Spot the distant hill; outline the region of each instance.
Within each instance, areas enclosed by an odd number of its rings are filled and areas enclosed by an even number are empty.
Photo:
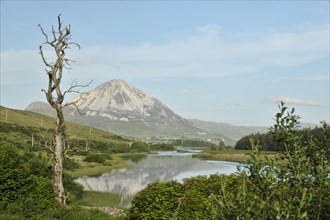
[[[264,133],[268,132],[268,128],[267,127],[257,126],[237,126],[225,123],[215,122],[204,121],[195,119],[191,119],[192,124],[196,127],[204,130],[210,133],[211,133],[215,134],[220,133],[228,137],[233,140],[238,140],[242,137],[253,133]]]
[[[216,135],[218,133],[220,133],[233,140],[238,140],[244,136],[254,133],[266,133],[270,130],[269,129],[268,127],[258,126],[237,126],[225,123],[204,121],[195,119],[190,119],[190,120],[195,127],[202,129],[208,132],[208,133]],[[309,123],[303,122],[299,125],[301,129],[306,128],[315,128],[317,125],[313,123]]]

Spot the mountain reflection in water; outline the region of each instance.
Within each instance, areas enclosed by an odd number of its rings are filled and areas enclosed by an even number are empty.
[[[98,177],[81,177],[75,180],[83,186],[85,190],[93,191],[110,192],[118,194],[121,196],[123,205],[127,205],[132,197],[144,188],[149,184],[158,181],[166,181],[175,179],[181,182],[184,178],[188,178],[193,176],[215,174],[215,173],[224,174],[229,174],[237,171],[237,163],[224,162],[220,161],[205,161],[198,159],[192,158],[190,153],[164,152],[159,152],[161,153],[148,155],[145,159],[133,164],[130,168],[126,169],[116,170]]]

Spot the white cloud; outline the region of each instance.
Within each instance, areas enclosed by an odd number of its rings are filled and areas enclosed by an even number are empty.
[[[277,104],[281,102],[282,101],[287,104],[295,105],[308,106],[322,106],[322,105],[319,101],[315,100],[310,100],[294,98],[283,96],[278,96],[280,97],[272,98],[265,98],[264,101],[272,103],[276,103]]]
[[[161,44],[144,43],[140,45],[132,47],[123,47],[107,46],[102,48],[98,54],[94,54],[99,58],[94,60],[98,60],[109,65],[115,64],[121,67],[123,74],[142,76],[216,76],[238,74],[244,74],[254,72],[264,68],[273,68],[280,67],[297,66],[310,63],[329,56],[329,32],[328,28],[317,28],[296,32],[273,31],[269,33],[266,31],[252,38],[245,39],[243,34],[240,38],[234,34],[224,32],[219,26],[211,24],[196,28],[197,32],[182,39],[174,40]],[[231,39],[231,34],[237,37]]]
[[[82,81],[88,81],[92,78],[96,81],[108,80],[114,78],[121,78],[125,79],[134,78],[157,77],[198,77],[232,75],[246,74],[258,71],[264,68],[271,68],[291,66],[298,66],[329,57],[329,32],[328,27],[308,27],[308,29],[295,31],[275,30],[256,33],[246,38],[244,34],[227,32],[218,25],[214,24],[208,24],[203,26],[196,27],[195,32],[182,38],[169,40],[168,42],[156,44],[145,42],[140,45],[126,47],[110,45],[102,45],[96,47],[70,51],[70,55],[76,62],[72,64],[73,68],[68,78],[76,78]],[[43,72],[43,66],[37,51],[16,50],[1,52],[1,74],[4,79],[2,83],[16,82],[17,77],[31,81],[36,80],[37,75]]]

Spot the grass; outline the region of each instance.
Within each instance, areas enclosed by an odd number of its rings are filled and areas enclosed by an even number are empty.
[[[82,160],[86,157],[82,156],[77,156],[77,155],[69,157],[79,164],[79,168],[72,170],[67,171],[68,174],[75,178],[83,176],[98,176],[104,173],[107,173],[112,171],[116,169],[121,169],[129,167],[125,159],[121,156],[123,154],[113,154],[111,155],[112,159],[111,160],[107,160],[103,163],[102,164],[94,162],[86,162]]]
[[[33,128],[54,129],[55,127],[56,119],[51,117],[32,112],[28,111],[11,109],[0,106],[0,123],[16,124],[16,125],[32,127]],[[68,136],[71,138],[76,138],[86,140],[91,140],[105,142],[109,143],[110,142],[129,142],[129,141],[117,135],[101,130],[92,127],[79,125],[75,123],[65,121],[67,137]]]
[[[70,202],[74,205],[84,206],[99,207],[103,207],[107,206],[112,207],[120,207],[120,200],[121,202],[120,196],[112,193],[106,192],[86,191],[85,190],[80,198],[73,198],[72,202],[71,200]]]
[[[205,151],[193,155],[194,158],[198,158],[204,160],[217,160],[235,162],[243,163],[247,161],[250,157],[251,151],[249,150],[243,150],[227,149],[223,149],[225,150],[213,151]],[[261,156],[264,157],[266,156],[271,157],[275,157],[276,153],[277,152],[265,151],[261,151]]]

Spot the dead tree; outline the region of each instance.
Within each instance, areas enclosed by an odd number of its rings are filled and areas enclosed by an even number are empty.
[[[58,15],[58,26],[56,29],[52,25],[51,35],[47,35],[40,24],[38,25],[45,38],[45,42],[39,46],[39,53],[46,68],[46,72],[48,76],[48,89],[41,89],[45,94],[48,102],[56,111],[56,126],[54,131],[53,158],[52,164],[53,170],[53,190],[55,194],[55,198],[63,205],[66,205],[66,197],[63,185],[63,157],[65,133],[65,128],[63,112],[63,108],[67,106],[72,105],[78,108],[76,104],[80,99],[76,99],[75,101],[63,104],[64,98],[67,93],[80,93],[77,87],[87,87],[90,83],[83,85],[79,85],[75,83],[69,88],[63,92],[60,87],[63,73],[64,70],[69,68],[71,60],[66,57],[66,51],[72,45],[77,46],[80,50],[80,45],[72,41],[71,40],[71,34],[70,25],[62,28],[61,15]],[[48,46],[54,53],[55,57],[53,62],[47,61],[43,49],[43,45]]]

